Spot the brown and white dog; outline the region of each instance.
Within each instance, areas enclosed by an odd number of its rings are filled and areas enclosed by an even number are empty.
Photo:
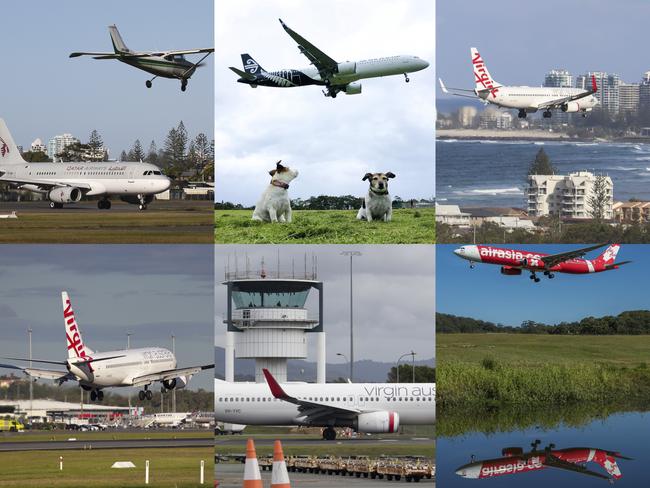
[[[292,222],[292,215],[290,201],[288,193],[289,183],[298,176],[298,171],[291,170],[289,167],[284,166],[278,161],[275,169],[268,171],[272,178],[270,183],[260,198],[253,212],[252,220],[271,222]]]
[[[369,190],[362,202],[362,207],[358,210],[357,219],[371,221],[376,220],[391,221],[392,217],[392,200],[388,192],[388,180],[396,176],[391,172],[385,173],[366,173],[361,181],[369,180]]]

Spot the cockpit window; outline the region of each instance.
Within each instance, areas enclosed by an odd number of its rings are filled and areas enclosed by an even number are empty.
[[[155,175],[162,175],[162,172],[160,171],[154,170],[153,173]]]

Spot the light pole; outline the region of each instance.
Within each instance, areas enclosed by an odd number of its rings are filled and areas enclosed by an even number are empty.
[[[32,330],[31,325],[28,329],[29,356],[29,367],[32,368]],[[31,378],[29,378],[29,383],[30,405],[30,417],[33,413],[33,382]],[[28,418],[29,420],[29,415]]]
[[[416,353],[412,351],[404,354],[398,358],[396,365],[396,382],[399,383],[399,364],[402,358],[411,355],[413,359],[413,380],[412,382],[414,383],[415,376],[414,361],[414,357]]]
[[[175,389],[172,389],[172,413],[176,413],[176,397],[175,393],[177,388],[173,388]],[[172,352],[175,358],[175,335],[171,334],[172,344]]]
[[[358,251],[343,251],[339,254],[349,256],[350,260],[350,330],[350,356],[349,360],[350,366],[350,376],[349,378],[351,382],[354,382],[354,355],[353,312],[353,256],[362,256],[362,253]]]
[[[130,341],[131,335],[134,335],[131,333],[127,332],[127,350],[130,349]]]
[[[342,353],[336,353],[337,356],[340,356],[344,358],[346,362],[350,363],[349,362],[349,361],[346,355]]]

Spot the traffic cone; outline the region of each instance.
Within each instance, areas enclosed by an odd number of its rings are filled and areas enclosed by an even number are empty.
[[[249,438],[247,442],[245,466],[243,484],[243,488],[263,488],[261,477],[253,439]]]
[[[286,465],[283,453],[281,441],[277,439],[274,444],[274,453],[272,475],[271,488],[289,488],[291,487]]]

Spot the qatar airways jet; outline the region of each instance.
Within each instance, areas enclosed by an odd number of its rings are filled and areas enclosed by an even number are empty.
[[[153,393],[147,388],[155,381],[161,382],[163,390],[182,389],[187,385],[193,375],[203,370],[214,368],[214,364],[177,369],[175,354],[165,348],[155,347],[109,351],[101,353],[91,350],[83,341],[68,294],[64,291],[62,295],[63,313],[67,342],[68,360],[58,361],[31,359],[32,362],[51,364],[64,366],[68,371],[60,371],[34,368],[30,367],[24,368],[13,365],[0,364],[0,368],[20,369],[30,377],[55,380],[59,385],[68,380],[77,381],[84,390],[91,391],[91,400],[103,401],[103,388],[112,387],[144,387],[139,393],[139,400],[152,400]],[[19,358],[7,357],[3,359],[26,361],[30,358]]]
[[[555,272],[571,274],[582,274],[602,272],[617,269],[621,266],[631,261],[626,261],[615,263],[616,256],[620,248],[620,244],[612,244],[601,254],[596,258],[592,260],[581,259],[584,255],[593,250],[603,247],[608,244],[599,244],[590,247],[554,254],[548,254],[501,248],[483,245],[467,245],[454,250],[454,254],[470,262],[470,268],[474,268],[474,263],[487,263],[501,266],[501,274],[508,275],[521,275],[523,271],[529,271],[531,279],[538,283],[540,280],[535,273],[541,272],[549,278],[553,278]]]
[[[593,448],[578,447],[574,448],[556,449],[554,443],[541,450],[536,449],[541,442],[537,440],[531,444],[532,448],[531,452],[525,452],[519,447],[503,448],[501,458],[475,461],[457,468],[456,474],[467,479],[484,479],[541,470],[547,468],[553,468],[577,473],[607,480],[613,482],[620,479],[622,475],[617,463],[616,459],[630,460],[632,458],[625,457],[616,452]],[[589,462],[594,462],[606,470],[609,476],[590,470],[585,465]]]
[[[549,119],[552,115],[551,109],[558,109],[568,113],[580,112],[584,116],[594,108],[599,102],[594,95],[598,90],[594,75],[591,80],[592,84],[590,89],[586,90],[578,88],[558,87],[505,86],[495,81],[491,76],[481,56],[476,48],[471,47],[471,58],[475,82],[474,90],[455,88],[447,88],[440,78],[439,81],[442,91],[453,95],[473,98],[477,97],[486,103],[494,104],[500,107],[511,109],[518,109],[518,118],[525,118],[527,114],[543,110],[543,117]]]
[[[126,202],[139,205],[139,210],[145,210],[156,194],[166,191],[170,186],[171,182],[156,165],[139,162],[92,162],[30,163],[23,159],[3,119],[0,119],[0,182],[7,182],[19,188],[46,195],[52,208],[62,208],[63,204],[79,202],[83,196],[102,196],[97,204],[99,209],[111,209],[111,202],[108,196],[115,196]]]
[[[349,427],[358,432],[369,433],[392,433],[397,431],[400,425],[422,425],[435,423],[435,383],[342,383],[316,384],[288,382],[280,385],[268,370],[263,369],[267,384],[259,383],[227,382],[215,379],[215,401],[216,421],[248,425],[299,425],[324,427],[323,439],[334,440],[336,436],[335,427]]]
[[[279,87],[296,87],[310,85],[318,85],[326,87],[323,92],[326,97],[335,98],[340,91],[348,95],[361,94],[362,86],[358,81],[362,79],[396,75],[403,75],[406,82],[409,82],[408,74],[422,70],[429,66],[428,62],[412,55],[400,55],[356,61],[337,62],[287,26],[283,21],[279,19],[284,30],[297,42],[299,51],[308,58],[312,66],[304,69],[287,69],[270,72],[265,71],[249,54],[241,54],[244,71],[234,67],[229,68],[240,77],[237,82],[247,84],[253,88],[258,86]]]

